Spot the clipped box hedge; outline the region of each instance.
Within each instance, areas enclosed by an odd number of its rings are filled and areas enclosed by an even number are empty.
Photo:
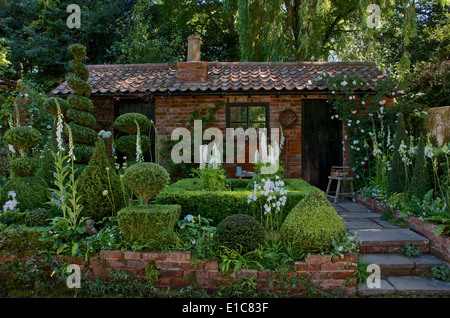
[[[254,191],[246,188],[251,180],[247,179],[226,179],[230,183],[231,191],[212,191],[198,190],[198,179],[182,179],[168,187],[156,197],[156,204],[177,204],[181,206],[181,217],[188,215],[200,215],[204,217],[212,219],[215,225],[228,216],[239,213],[259,217],[261,212],[259,207],[255,204],[248,204],[248,195]],[[283,219],[298,202],[309,194],[312,190],[318,189],[301,179],[285,179],[287,194],[287,201],[282,211],[283,215]]]

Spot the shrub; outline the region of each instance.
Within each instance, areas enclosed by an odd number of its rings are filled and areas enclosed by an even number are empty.
[[[36,171],[40,168],[41,164],[40,160],[32,157],[22,157],[24,158],[19,158],[15,159],[10,162],[10,168],[12,172],[16,175],[21,176],[25,176],[34,175]]]
[[[83,96],[72,94],[73,95],[69,95],[67,99],[67,103],[74,109],[80,110],[81,111],[90,112],[94,109],[94,105],[92,101],[88,98]]]
[[[95,126],[96,120],[94,116],[90,113],[85,111],[78,110],[74,108],[70,108],[67,112],[67,117],[68,119],[78,123],[78,124],[89,128],[93,128]]]
[[[16,254],[29,254],[34,255],[36,254],[35,249],[43,251],[49,248],[50,243],[41,241],[41,229],[35,227],[31,227],[23,225],[14,225],[7,227],[0,232],[0,236],[2,237],[2,250],[7,253]]]
[[[115,141],[115,146],[117,150],[123,153],[127,154],[128,158],[135,158],[136,156],[136,143],[137,135],[127,135],[119,138]],[[150,137],[149,137],[145,135],[140,135],[140,141],[141,151],[143,152],[147,151],[150,147],[151,146],[151,142]]]
[[[57,104],[59,104],[59,109],[63,116],[65,116],[68,109],[69,109],[69,105],[67,101],[61,98],[57,97],[51,97],[47,99],[46,99],[43,104],[45,110],[48,112],[55,118],[58,116],[58,109]]]
[[[181,209],[180,205],[151,205],[147,207],[141,206],[134,206],[125,208],[120,210],[117,217],[119,227],[125,239],[129,242],[136,242],[139,244],[145,244],[148,246],[158,247],[162,244],[170,243],[174,233],[173,231],[175,224],[179,217]]]
[[[25,176],[21,177],[13,177],[7,182],[2,190],[0,198],[0,204],[3,205],[7,200],[8,202],[7,193],[10,191],[14,191],[16,194],[16,199],[18,202],[18,208],[23,211],[27,210],[27,209],[31,210],[39,208],[43,206],[47,200],[47,183],[41,177],[35,176]]]
[[[246,253],[255,249],[260,245],[264,243],[265,235],[262,225],[254,218],[245,214],[235,214],[227,217],[218,224],[216,233],[219,240],[222,244],[232,249],[241,250],[242,253]]]
[[[24,219],[25,224],[30,227],[37,227],[46,225],[49,221],[47,220],[52,217],[51,212],[43,208],[33,210],[26,213]]]
[[[86,55],[86,47],[80,44],[73,44],[68,47],[69,54],[70,53],[74,56],[74,60],[80,62],[83,60]]]
[[[75,156],[76,160],[77,163],[82,164],[87,164],[92,156],[92,155],[94,151],[94,147],[92,146],[80,143],[74,143],[74,148],[73,152]]]
[[[178,204],[182,206],[182,218],[188,214],[195,215],[200,215],[206,218],[213,220],[213,224],[217,225],[221,221],[228,216],[238,213],[247,214],[256,217],[261,215],[260,207],[255,204],[248,205],[248,196],[254,192],[246,189],[250,180],[240,179],[226,179],[233,191],[208,191],[198,190],[201,185],[199,180],[191,178],[189,179],[182,179],[171,185],[158,195],[156,199],[156,203],[161,204]],[[287,200],[283,210],[282,220],[297,203],[309,194],[312,190],[317,189],[301,179],[286,179],[285,181],[287,192]]]
[[[425,156],[425,137],[421,135],[419,142],[415,162],[413,173],[408,191],[408,197],[411,198],[414,196],[419,199],[422,199],[429,190],[433,188],[431,176],[430,171],[427,166]]]
[[[340,240],[346,233],[346,229],[343,222],[336,212],[323,191],[318,190],[314,190],[304,199],[297,204],[289,213],[283,223],[280,229],[280,239],[291,242],[294,248],[312,252],[320,251],[332,246],[333,240]]]
[[[145,115],[138,113],[127,113],[121,115],[117,117],[114,123],[114,129],[130,134],[135,134],[137,131],[136,121],[138,123],[140,131],[145,131],[150,127],[151,123],[149,119]]]
[[[90,160],[88,165],[84,169],[78,179],[78,192],[80,196],[80,203],[85,207],[82,211],[83,216],[92,218],[95,221],[100,221],[104,217],[113,215],[123,207],[122,192],[119,177],[114,169],[110,168],[110,164],[107,158],[104,141],[99,137],[95,149]]]
[[[19,126],[17,127],[13,127],[6,131],[3,137],[5,142],[14,146],[20,149],[22,153],[28,148],[37,145],[41,140],[41,135],[37,129],[31,127],[23,126]]]
[[[168,171],[158,164],[154,163],[142,162],[143,163],[138,163],[128,168],[124,175],[124,180],[128,187],[139,195],[143,200],[146,206],[148,205],[148,200],[152,197],[160,193],[168,184],[170,179]]]
[[[98,136],[96,132],[90,128],[79,125],[72,121],[69,125],[72,132],[73,142],[87,145],[91,145],[95,144],[96,141]],[[67,127],[66,125],[63,130],[68,134]]]
[[[394,141],[394,154],[392,162],[392,167],[387,187],[387,194],[400,193],[404,191],[406,186],[406,173],[404,163],[403,163],[399,149],[403,141],[406,146],[408,144],[407,140],[407,136],[405,128],[405,124],[403,115],[400,111],[397,122],[397,126]]]

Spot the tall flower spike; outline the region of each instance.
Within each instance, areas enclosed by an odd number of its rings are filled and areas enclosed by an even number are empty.
[[[63,144],[62,136],[63,126],[63,115],[60,109],[60,107],[58,101],[56,101],[57,111],[58,115],[57,116],[56,138],[57,144],[59,151],[64,151]]]

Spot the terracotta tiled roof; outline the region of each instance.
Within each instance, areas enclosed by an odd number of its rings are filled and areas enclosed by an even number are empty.
[[[92,65],[88,66],[90,73],[89,82],[92,87],[92,95],[151,94],[174,93],[197,94],[207,93],[246,92],[306,92],[311,91],[328,92],[328,86],[322,81],[317,81],[317,78],[325,73],[334,76],[341,74],[345,75],[355,73],[371,84],[387,77],[373,63],[363,62],[288,62],[284,63],[256,62],[214,62],[208,64],[208,74],[207,81],[203,83],[189,83],[181,81],[177,76],[179,69],[176,64],[154,64]],[[72,93],[65,81],[51,92],[56,95],[64,95]],[[365,90],[373,90],[373,85],[369,85]]]

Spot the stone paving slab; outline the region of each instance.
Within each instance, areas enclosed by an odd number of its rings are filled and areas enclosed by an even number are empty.
[[[360,283],[358,287],[358,294],[361,296],[377,296],[400,295],[408,296],[406,295],[431,296],[450,296],[450,283],[428,278],[415,276],[392,276],[380,280],[380,288],[367,288],[366,282]]]
[[[383,228],[382,226],[375,222],[370,219],[357,219],[345,218],[343,221],[344,225],[345,225],[347,230],[362,229],[369,229],[367,228],[374,229],[379,229]]]
[[[429,240],[422,236],[408,229],[398,228],[392,229],[388,229],[383,228],[379,229],[358,229],[347,231],[354,235],[356,234],[356,240],[361,242],[365,244],[374,243],[374,245],[378,245],[381,242],[400,242],[405,245],[416,244],[425,244],[429,242]]]

